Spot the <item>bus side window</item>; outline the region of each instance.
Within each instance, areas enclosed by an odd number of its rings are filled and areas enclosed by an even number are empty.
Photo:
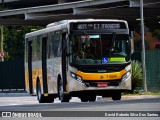
[[[40,36],[38,36],[37,39],[37,57],[39,61],[41,58],[41,51],[40,47],[41,45]]]
[[[28,42],[29,40],[28,37],[25,41],[25,60],[27,64],[28,62]]]
[[[50,57],[52,58],[56,57],[54,55],[53,49],[54,45],[54,32],[52,32],[48,35],[50,36],[49,39],[50,52]]]
[[[62,46],[61,45],[62,39],[62,34],[61,36],[62,32],[60,31],[59,39],[57,43],[58,47],[57,53],[57,57],[60,57],[62,53],[61,52],[62,47],[61,49]]]
[[[60,57],[61,55],[61,49],[60,51],[61,47],[61,43],[60,45],[61,41],[61,31],[56,31],[54,34],[54,40],[53,38],[54,44],[52,50],[54,54],[55,57]]]
[[[33,61],[37,61],[38,60],[37,53],[37,38],[35,37],[33,37],[32,44],[32,59]]]
[[[47,58],[52,58],[53,57],[52,52],[52,33],[50,33],[48,34],[47,45]]]

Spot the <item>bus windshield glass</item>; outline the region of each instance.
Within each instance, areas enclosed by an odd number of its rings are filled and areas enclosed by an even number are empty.
[[[81,65],[87,65],[104,64],[108,64],[118,62],[125,62],[129,61],[130,51],[129,39],[129,35],[127,34],[118,34],[115,33],[111,34],[73,34],[71,35],[70,44],[70,61],[72,64]]]

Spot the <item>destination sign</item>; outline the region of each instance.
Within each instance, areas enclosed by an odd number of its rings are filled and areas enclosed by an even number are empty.
[[[106,23],[73,23],[71,27],[72,30],[98,30],[113,29],[125,29],[126,28],[125,24],[121,22],[122,23],[119,22],[115,23],[117,22],[112,23],[114,22],[110,22]]]

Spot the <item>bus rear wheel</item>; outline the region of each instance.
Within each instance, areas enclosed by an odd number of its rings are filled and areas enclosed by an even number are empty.
[[[59,98],[61,102],[69,102],[70,98],[68,97],[70,96],[64,93],[63,84],[62,80],[60,80],[58,84],[58,88]]]
[[[121,91],[116,91],[112,93],[112,100],[121,100]]]
[[[54,102],[54,96],[53,95],[49,95],[46,97],[42,94],[41,89],[40,82],[38,82],[37,85],[37,98],[40,104],[41,103],[50,103]]]

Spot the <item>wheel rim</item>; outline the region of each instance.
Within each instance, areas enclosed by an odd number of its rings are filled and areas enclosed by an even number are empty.
[[[42,99],[41,98],[41,94],[40,85],[38,83],[38,100]]]

